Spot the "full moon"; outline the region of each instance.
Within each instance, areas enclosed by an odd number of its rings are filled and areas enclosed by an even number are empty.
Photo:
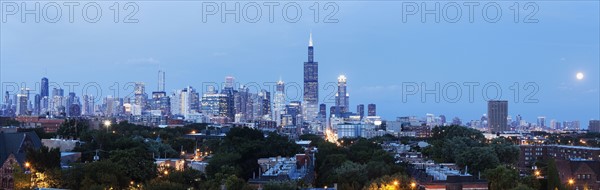
[[[576,75],[576,77],[578,80],[582,80],[584,78],[584,74],[582,72],[578,72]]]

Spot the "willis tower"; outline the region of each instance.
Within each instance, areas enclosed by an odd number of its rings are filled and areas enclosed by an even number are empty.
[[[318,81],[318,62],[313,62],[313,49],[312,32],[309,37],[308,56],[308,61],[304,63],[304,84],[303,107],[303,114],[304,118],[303,118],[306,122],[310,122],[315,120],[317,116],[318,110],[318,86],[319,88]]]

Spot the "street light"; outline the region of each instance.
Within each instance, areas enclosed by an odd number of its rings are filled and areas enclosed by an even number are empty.
[[[392,183],[396,186],[400,185],[399,184],[399,182],[397,180]]]
[[[536,170],[534,173],[536,177],[539,177],[541,174],[539,170]]]
[[[573,187],[573,186],[575,182],[573,179],[570,179],[568,180],[569,188]]]
[[[412,190],[413,189],[416,187],[416,183],[414,182],[413,181],[410,185]]]
[[[111,124],[111,121],[109,120],[105,120],[104,123],[105,126],[108,133],[108,130]]]
[[[28,168],[30,167],[30,163],[29,162],[25,162],[25,167]]]

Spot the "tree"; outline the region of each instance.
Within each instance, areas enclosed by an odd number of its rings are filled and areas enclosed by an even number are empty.
[[[500,138],[492,139],[491,146],[494,150],[495,151],[500,162],[504,164],[513,164],[517,162],[520,149],[510,141],[507,139],[503,137]]]
[[[17,163],[15,163],[12,165],[13,171],[13,175],[14,189],[16,190],[20,190],[31,189],[31,174],[27,174]]]
[[[548,177],[547,184],[547,189],[549,190],[553,190],[557,188],[559,189],[563,189],[562,186],[559,176],[558,171],[555,160],[551,158],[546,162],[548,162],[547,171],[547,179]]]
[[[80,138],[80,136],[88,130],[89,126],[88,121],[83,119],[66,119],[61,125],[57,131],[57,135],[61,136],[63,138],[71,138],[75,139]]]
[[[57,148],[50,148],[43,146],[37,150],[32,148],[27,149],[26,160],[30,165],[31,169],[35,171],[35,172],[39,172],[44,173],[45,171],[60,167],[60,150]]]
[[[104,160],[102,161],[94,162],[85,164],[84,170],[84,174],[83,179],[80,186],[81,189],[106,189],[112,187],[112,188],[121,189],[125,188],[129,184],[129,180],[125,177],[122,166],[116,164],[109,160]]]
[[[136,182],[144,182],[149,180],[155,177],[157,170],[152,157],[148,155],[143,149],[137,148],[138,149],[121,150],[117,150],[111,151],[110,159],[114,164],[119,166],[122,170],[125,176]]]
[[[496,155],[492,148],[486,147],[474,147],[470,148],[467,148],[463,153],[459,154],[457,160],[457,164],[462,167],[468,166],[469,173],[476,175],[480,172],[496,167],[499,163],[499,160]]]
[[[487,179],[489,184],[490,190],[497,190],[510,189],[516,187],[517,183],[516,182],[518,179],[518,171],[515,170],[502,165],[492,169],[485,170],[484,175],[486,179]]]
[[[294,181],[284,180],[286,181],[277,181],[273,180],[275,181],[270,181],[266,183],[263,187],[263,190],[292,190],[297,189],[297,183]]]

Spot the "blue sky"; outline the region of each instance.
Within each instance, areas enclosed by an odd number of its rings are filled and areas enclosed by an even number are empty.
[[[65,6],[61,19],[56,23],[48,23],[43,19],[37,24],[29,17],[26,23],[21,23],[19,15],[8,15],[0,27],[0,79],[3,91],[10,90],[7,86],[16,83],[32,87],[45,75],[53,82],[80,82],[74,92],[81,94],[83,85],[92,82],[101,85],[103,97],[119,89],[120,97],[131,92],[126,82],[146,82],[148,91],[156,90],[158,68],[166,70],[166,89],[170,91],[190,85],[200,89],[205,82],[223,82],[225,76],[232,75],[240,84],[274,82],[280,78],[301,88],[303,62],[307,59],[306,54],[309,32],[314,32],[315,60],[319,62],[321,90],[321,103],[334,89],[327,82],[334,82],[339,74],[347,75],[351,108],[358,104],[377,103],[378,114],[387,119],[408,115],[423,116],[427,113],[442,114],[449,118],[457,116],[466,121],[478,118],[486,112],[485,91],[491,98],[497,93],[493,88],[483,91],[483,85],[496,84],[503,90],[500,99],[509,99],[509,115],[521,114],[527,121],[534,122],[537,116],[546,116],[547,120],[579,120],[585,128],[589,119],[600,118],[599,2],[595,1],[533,1],[538,9],[533,17],[538,23],[523,23],[523,19],[534,9],[525,9],[525,3],[520,1],[519,23],[513,22],[514,12],[509,8],[517,1],[498,1],[502,15],[497,23],[486,22],[481,9],[487,1],[474,8],[474,22],[469,22],[467,8],[462,6],[462,17],[455,24],[444,19],[457,14],[451,10],[436,23],[433,15],[426,15],[426,22],[422,22],[419,14],[406,16],[403,23],[403,6],[410,1],[333,1],[339,10],[333,18],[338,19],[337,23],[314,23],[311,7],[315,1],[299,1],[303,16],[295,23],[286,22],[282,15],[282,6],[292,1],[282,2],[275,10],[274,23],[269,23],[267,9],[262,6],[262,16],[257,23],[249,23],[243,19],[237,24],[230,15],[226,23],[220,22],[220,15],[209,15],[206,22],[202,22],[202,1],[145,1],[135,2],[140,10],[134,16],[139,23],[115,23],[110,8],[113,2],[98,2],[104,14],[97,23],[86,22],[80,14],[75,14],[74,23],[69,23]],[[462,95],[456,102],[449,102],[442,97],[436,103],[434,95],[426,95],[426,101],[421,100],[421,91],[414,95],[407,95],[403,102],[403,85],[424,84],[430,90],[437,83],[441,84],[437,95],[455,97],[456,88],[449,88],[448,93],[444,93],[444,85],[460,84]],[[473,102],[469,101],[466,82],[479,82],[474,91]],[[527,83],[539,90],[529,99],[537,99],[537,103],[524,103],[524,99],[533,92],[533,88],[523,89]],[[319,1],[321,21],[332,9],[324,10],[325,2]],[[292,87],[288,87],[290,99],[300,98]],[[519,84],[518,103],[515,99],[514,82]],[[584,72],[584,80],[575,80],[576,72]],[[449,6],[449,1],[439,1],[441,7]],[[435,1],[426,1],[425,6],[434,6]],[[121,10],[120,20],[127,14],[127,10]],[[250,1],[239,1],[241,8]],[[226,1],[226,6],[232,6],[235,1]],[[488,10],[489,18],[496,13]],[[74,9],[81,12],[82,4]],[[422,9],[422,2],[415,2]],[[48,2],[41,1],[42,7]]]

